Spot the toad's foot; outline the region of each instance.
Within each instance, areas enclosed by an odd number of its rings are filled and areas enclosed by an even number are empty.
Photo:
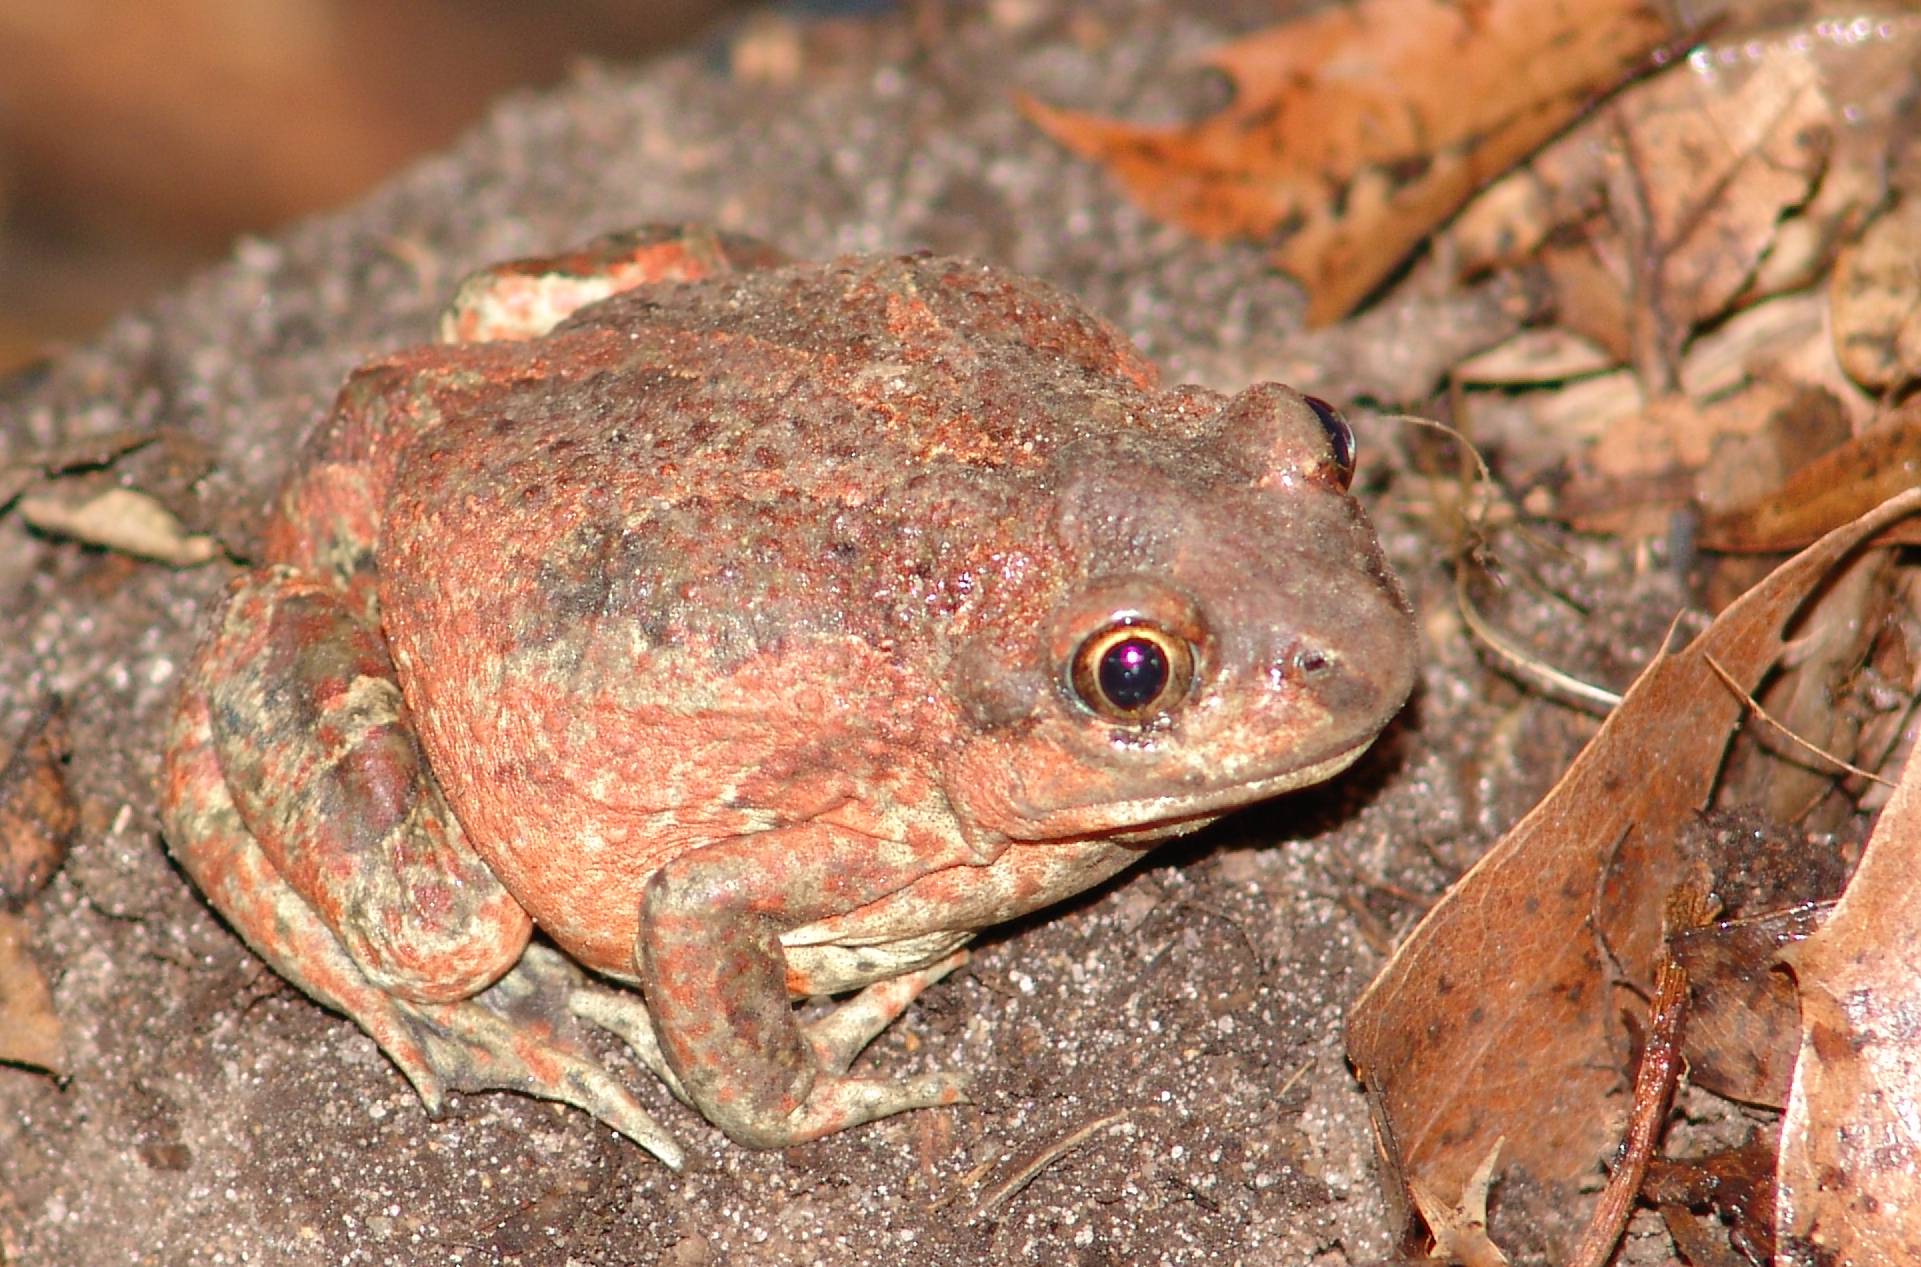
[[[892,1114],[966,1102],[967,1079],[957,1073],[934,1073],[903,1079],[848,1075],[845,1071],[861,1046],[901,1011],[924,986],[960,961],[952,955],[927,968],[873,984],[822,1022],[805,1026],[793,1010],[789,984],[796,980],[780,934],[897,893],[916,876],[967,863],[965,848],[935,834],[919,854],[909,842],[883,864],[876,862],[874,836],[849,831],[821,817],[771,831],[714,842],[670,860],[655,871],[643,890],[634,964],[663,1054],[672,1065],[680,1088],[705,1117],[737,1143],[756,1148],[785,1148]]]
[[[968,1103],[965,1076],[938,1072],[901,1081],[843,1077],[861,1050],[894,1020],[928,987],[967,961],[970,953],[963,948],[927,967],[867,986],[825,1017],[799,1028],[821,1070],[804,1104],[781,1123],[779,1142],[793,1143],[908,1110]],[[568,1005],[578,1015],[618,1035],[682,1102],[700,1108],[661,1054],[652,1021],[638,995],[583,986],[569,996]]]
[[[591,1020],[621,1037],[653,1071],[666,1071],[640,1000],[593,988],[565,957],[544,945],[531,945],[509,975],[472,999],[449,1003],[395,1003],[413,1019],[428,1066],[442,1085],[466,1092],[503,1089],[570,1104],[585,1111],[649,1151],[672,1169],[683,1168],[684,1150],[583,1045],[575,1017]]]
[[[869,985],[825,1016],[801,1027],[821,1069],[831,1075],[843,1075],[866,1045],[904,1012],[923,991],[969,960],[969,951],[963,948],[924,968]],[[661,1055],[655,1030],[644,1004],[637,995],[582,986],[569,996],[568,1005],[575,1014],[619,1036],[680,1101],[696,1108],[673,1070]],[[931,1075],[944,1091],[950,1087],[965,1092],[964,1081],[955,1075]],[[954,1103],[953,1099],[939,1099],[935,1103]]]
[[[924,968],[869,985],[821,1019],[802,1028],[822,1069],[834,1075],[844,1074],[862,1049],[905,1011],[926,988],[947,976],[969,959],[969,951],[963,948]]]
[[[578,998],[599,995],[557,951],[532,945],[504,978],[472,999],[444,1002],[406,1001],[371,983],[340,941],[251,846],[230,805],[222,799],[221,812],[202,816],[201,826],[223,821],[225,830],[202,838],[202,847],[183,859],[197,880],[259,952],[311,996],[356,1020],[406,1076],[431,1114],[440,1112],[446,1088],[470,1092],[501,1088],[567,1103],[586,1111],[678,1170],[685,1163],[682,1148],[582,1045],[572,1016]],[[216,858],[207,839],[243,843]],[[654,1053],[649,1066],[661,1065],[649,1030],[645,1046]],[[622,1028],[615,1033],[633,1043],[640,1032]]]
[[[814,1053],[821,1070],[803,1106],[790,1117],[789,1124],[796,1138],[809,1138],[912,1109],[950,1106],[971,1102],[966,1075],[942,1071],[904,1079],[875,1079],[844,1076],[864,1046],[904,1012],[922,991],[967,961],[970,952],[963,948],[925,968],[871,984],[824,1017],[801,1027],[802,1036]]]

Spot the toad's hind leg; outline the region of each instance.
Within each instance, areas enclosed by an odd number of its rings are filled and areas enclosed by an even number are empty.
[[[259,954],[316,999],[349,1015],[391,1056],[433,1110],[446,1090],[515,1089],[583,1108],[675,1167],[683,1160],[680,1148],[582,1045],[570,1006],[582,983],[549,952],[527,951],[530,920],[467,845],[419,759],[382,645],[349,615],[336,590],[271,568],[237,582],[213,634],[200,648],[172,721],[163,786],[163,817],[170,848],[201,889]]]

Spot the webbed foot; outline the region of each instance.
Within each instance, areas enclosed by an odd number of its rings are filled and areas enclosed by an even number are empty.
[[[583,973],[560,953],[544,945],[530,945],[519,963],[498,983],[470,999],[449,1003],[397,1003],[397,1007],[414,1018],[426,1064],[441,1085],[465,1092],[509,1090],[577,1106],[636,1143],[677,1171],[685,1164],[684,1150],[585,1046],[578,1022],[590,1021],[620,1036],[650,1069],[668,1076],[643,1005],[637,996],[618,994],[589,985]]]

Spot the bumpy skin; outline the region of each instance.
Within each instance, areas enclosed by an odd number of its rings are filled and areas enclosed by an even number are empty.
[[[1411,620],[1317,412],[1291,390],[1264,383],[1230,398],[1192,387],[1160,390],[1154,368],[1115,330],[1045,285],[955,258],[858,258],[791,266],[760,244],[688,230],[644,230],[470,280],[444,327],[456,344],[409,350],[356,372],[277,500],[260,568],[238,580],[194,663],[173,725],[164,786],[166,835],[183,865],[251,945],[307,991],[355,1017],[436,1105],[443,1087],[510,1087],[579,1104],[676,1165],[680,1150],[578,1042],[580,1018],[614,1029],[687,1101],[738,1142],[779,1147],[902,1110],[961,1100],[961,1077],[855,1078],[845,1072],[862,1045],[959,958],[970,932],[1073,894],[1228,809],[1332,775],[1359,755],[1408,694],[1416,655]],[[1116,716],[1073,672],[1090,639],[1117,624],[1156,630],[1192,673],[1142,716]],[[789,998],[865,988],[822,1023],[798,1026]],[[640,990],[597,988],[529,935],[535,926],[574,962]]]

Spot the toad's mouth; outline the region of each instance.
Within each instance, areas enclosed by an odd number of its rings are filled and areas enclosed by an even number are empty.
[[[1324,782],[1348,768],[1371,747],[1377,735],[1372,733],[1331,755],[1263,777],[1243,780],[1209,791],[1183,791],[1096,804],[1032,807],[1022,836],[1037,840],[1097,835],[1121,844],[1151,844],[1201,829],[1227,813],[1293,790]]]

